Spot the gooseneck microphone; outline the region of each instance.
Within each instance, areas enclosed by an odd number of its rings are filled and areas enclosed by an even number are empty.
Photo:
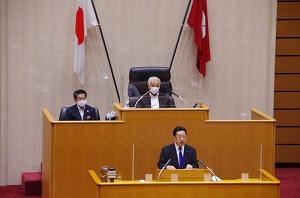
[[[171,92],[172,94],[178,97],[181,97],[179,95],[172,91]]]
[[[205,163],[198,159],[197,161],[200,163],[211,172],[213,176],[212,176],[211,180],[214,181],[219,181],[217,182],[222,181],[219,177],[217,177],[214,173]]]
[[[171,161],[171,159],[169,159],[166,163],[161,170],[158,175],[158,182],[160,178],[160,176],[162,172],[165,168]]]
[[[172,90],[171,93],[179,98],[183,101],[188,105],[189,105],[186,100],[185,100],[180,96],[174,92]]]
[[[167,87],[166,85],[165,88],[165,89],[170,92],[174,95],[179,98],[183,101],[188,105],[189,105],[185,99],[184,99],[179,95],[174,92],[168,88]]]
[[[148,91],[140,97],[137,101],[134,106],[136,109],[136,107],[138,103],[146,94],[150,92],[151,91]]]

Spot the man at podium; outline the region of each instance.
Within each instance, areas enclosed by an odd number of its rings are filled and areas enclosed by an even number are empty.
[[[169,163],[166,167],[167,170],[184,169],[188,169],[199,168],[197,160],[196,151],[196,149],[191,146],[185,144],[187,135],[187,133],[186,129],[182,126],[177,126],[173,131],[173,133],[174,143],[164,146],[161,151],[159,161],[157,164],[159,169],[162,169],[171,158],[171,160]]]

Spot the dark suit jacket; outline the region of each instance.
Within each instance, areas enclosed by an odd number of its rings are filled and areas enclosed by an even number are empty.
[[[69,120],[81,120],[81,116],[78,109],[77,104],[74,105],[66,109],[66,119]],[[83,116],[83,120],[96,120],[96,115],[95,108],[88,105],[85,105],[84,114]],[[90,119],[87,119],[88,116],[90,116]]]
[[[172,97],[160,92],[158,96],[159,104],[159,108],[173,108],[177,107],[175,106],[173,98],[170,98]],[[151,100],[150,93],[148,93],[137,103],[137,107],[140,108],[151,108]]]
[[[172,144],[165,146],[162,148],[159,161],[157,164],[159,169],[163,168],[163,167],[170,158],[171,160],[170,165],[174,166],[176,169],[180,169],[178,161],[178,158],[175,146],[173,142]],[[199,168],[198,161],[197,163],[196,149],[186,144],[185,143],[184,150],[183,165],[181,169],[185,169],[187,165],[188,164],[192,165],[194,169],[195,168]]]

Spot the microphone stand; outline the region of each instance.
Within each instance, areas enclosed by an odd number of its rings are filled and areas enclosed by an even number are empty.
[[[140,100],[148,93],[150,92],[148,91],[140,97],[137,101],[134,106],[136,108],[137,105]]]
[[[184,99],[180,96],[172,91],[171,92],[172,94],[179,98],[187,104],[187,107],[189,105],[185,99]]]
[[[171,159],[169,159],[166,164],[165,164],[161,170],[158,175],[158,182],[160,178],[160,176],[162,172],[165,168],[171,161]]]
[[[206,165],[205,165],[203,161],[202,163],[202,161],[198,159],[198,163],[199,162],[213,174],[213,177],[210,179],[213,181],[219,181],[217,182],[222,181],[219,177],[217,177],[213,171]]]

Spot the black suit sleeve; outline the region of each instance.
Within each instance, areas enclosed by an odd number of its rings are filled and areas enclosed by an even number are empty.
[[[138,108],[151,108],[151,99],[149,94],[147,94],[143,96],[140,97],[144,97],[140,99],[136,106]]]
[[[77,120],[73,114],[72,111],[72,107],[70,107],[66,109],[66,120]]]
[[[144,108],[144,104],[141,102],[143,102],[142,99],[136,104],[136,108]]]
[[[174,101],[174,98],[173,100],[172,96],[167,95],[163,93],[159,93],[159,98],[160,98],[159,102],[160,108],[176,108]]]
[[[169,102],[168,106],[171,108],[176,108],[174,101],[173,97],[172,99],[171,97],[170,95]]]
[[[98,115],[97,117],[95,108],[91,108],[90,117],[91,117],[90,120],[99,120]]]
[[[97,113],[97,112],[95,108],[91,106],[87,105],[86,106],[84,117],[84,120],[100,120],[100,115],[95,114]]]
[[[192,149],[189,149],[190,151],[191,156],[190,154],[190,160],[189,165],[190,163],[193,167],[194,168],[199,168],[198,161],[197,160],[196,149],[193,148],[193,147],[189,147]]]
[[[68,107],[66,110],[66,120],[71,120],[71,114]]]
[[[170,158],[170,148],[169,150],[167,146],[166,146],[162,148],[160,155],[159,162],[157,164],[158,168],[160,169],[164,168],[163,167],[167,162]]]

